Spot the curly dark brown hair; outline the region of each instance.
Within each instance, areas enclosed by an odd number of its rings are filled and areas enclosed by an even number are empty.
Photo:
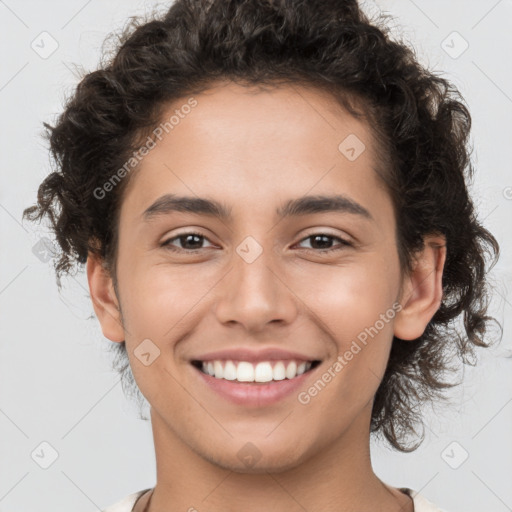
[[[367,121],[377,142],[385,171],[381,177],[393,201],[397,223],[397,247],[403,273],[411,270],[415,252],[422,249],[424,235],[441,232],[447,239],[447,254],[443,278],[443,301],[421,337],[411,342],[394,338],[387,369],[374,399],[371,432],[381,434],[399,451],[412,451],[422,442],[425,432],[418,433],[417,426],[423,426],[419,405],[443,397],[445,388],[455,385],[446,380],[458,363],[474,364],[475,347],[488,347],[489,322],[497,320],[487,315],[490,285],[488,273],[499,257],[499,244],[477,219],[468,190],[474,172],[469,153],[470,114],[458,90],[449,82],[419,64],[412,48],[390,35],[386,15],[371,17],[362,12],[356,0],[176,0],[167,12],[150,20],[134,18],[123,28],[114,52],[94,71],[84,75],[54,126],[44,123],[56,169],[40,184],[36,205],[26,209],[23,216],[33,221],[48,217],[60,249],[55,265],[59,288],[61,276],[86,263],[89,252],[100,255],[115,281],[115,270],[119,209],[128,177],[106,195],[96,193],[117,172],[159,122],[169,101],[204,91],[220,79],[247,85],[268,86],[305,84],[327,91],[356,117]],[[123,341],[116,364],[128,386],[135,386]],[[462,319],[463,329],[458,331],[456,321]],[[493,258],[488,270],[486,255]]]

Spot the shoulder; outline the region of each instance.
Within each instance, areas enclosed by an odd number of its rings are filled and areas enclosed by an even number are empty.
[[[142,490],[131,494],[127,496],[123,499],[108,507],[101,512],[131,512],[137,500],[145,493],[151,489],[147,488],[149,489]]]
[[[401,488],[400,490],[406,494],[410,495],[413,500],[414,506],[414,512],[449,512],[439,508],[434,504],[425,498],[423,495],[416,491],[408,488]]]

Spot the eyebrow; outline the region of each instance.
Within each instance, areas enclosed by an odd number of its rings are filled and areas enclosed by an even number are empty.
[[[289,200],[275,211],[279,218],[292,217],[311,214],[329,212],[336,212],[354,214],[371,221],[375,220],[367,209],[349,197],[342,195],[312,195]],[[231,220],[231,208],[213,199],[188,196],[180,196],[173,194],[165,194],[159,198],[142,213],[143,220],[148,221],[156,217],[174,212],[183,212],[214,217],[226,221]]]

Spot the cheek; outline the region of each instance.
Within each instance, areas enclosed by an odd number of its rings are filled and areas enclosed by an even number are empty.
[[[331,340],[333,357],[346,355],[347,368],[365,367],[365,372],[354,373],[352,377],[357,379],[370,371],[380,376],[384,371],[393,337],[393,322],[396,312],[394,306],[399,284],[398,262],[381,256],[382,253],[371,253],[357,258],[339,267],[318,265],[314,271],[299,273],[293,278],[293,289],[304,302],[311,313],[311,321],[316,322],[325,333],[324,339]]]
[[[351,264],[343,268],[319,267],[308,280],[294,281],[298,296],[304,297],[312,321],[320,327],[322,339],[330,341],[330,361],[310,388],[303,390],[299,403],[307,403],[309,413],[322,415],[324,410],[329,410],[332,423],[341,426],[349,418],[353,418],[373,398],[380,383],[386,367],[393,337],[393,319],[397,311],[393,307],[397,283],[393,279],[397,275],[392,267],[386,264],[378,257],[374,257],[371,264]]]
[[[298,272],[290,284],[300,298],[321,317],[327,326],[333,326],[332,333],[333,338],[352,336],[359,330],[374,323],[379,316],[392,306],[399,285],[395,269],[381,261],[381,257],[366,257],[358,262],[350,262],[339,267],[331,266],[318,266],[309,272]]]
[[[118,269],[119,279],[124,285],[120,291],[122,298],[122,306],[126,330],[126,343],[133,346],[145,338],[151,339],[163,350],[172,350],[173,340],[178,340],[196,328],[208,302],[208,294],[214,287],[219,285],[219,280],[226,271],[219,271],[218,267],[202,265],[196,268],[192,265],[173,265],[151,262],[149,258],[133,254],[119,262]]]

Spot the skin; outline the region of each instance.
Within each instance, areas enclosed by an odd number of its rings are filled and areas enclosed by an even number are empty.
[[[369,434],[372,401],[385,369],[394,335],[409,341],[420,336],[441,303],[445,242],[442,236],[430,235],[411,275],[401,274],[395,238],[396,226],[391,199],[374,169],[380,160],[369,127],[340,108],[329,95],[312,88],[287,86],[263,92],[231,83],[219,83],[195,98],[199,104],[152,149],[131,177],[121,205],[117,265],[117,288],[101,261],[91,254],[87,266],[91,297],[105,337],[114,342],[126,341],[131,367],[138,386],[150,404],[157,465],[157,485],[136,504],[141,512],[151,496],[149,510],[170,512],[194,509],[212,512],[257,511],[413,511],[412,499],[397,489],[386,485],[373,472],[370,459]],[[231,404],[206,386],[190,363],[190,357],[232,347],[278,347],[314,356],[323,361],[315,374],[318,379],[366,328],[373,325],[396,302],[403,307],[310,403],[303,406],[295,393],[272,406],[253,408]],[[286,201],[310,194],[344,194],[370,211],[373,221],[348,212],[321,212],[279,220],[274,211]],[[171,212],[144,221],[143,212],[165,193],[213,198],[231,208],[231,221],[193,213]],[[356,134],[367,148],[355,161],[349,161],[337,148],[349,134]],[[261,256],[249,264],[235,250],[247,236],[252,236],[262,248]],[[133,353],[143,339],[151,339],[161,354],[147,367]],[[256,447],[261,458],[250,468],[236,455],[248,441]],[[334,237],[322,245],[311,234],[326,234],[351,242],[352,246],[343,245]],[[197,230],[206,238],[180,240],[175,236]],[[165,119],[186,102],[186,98],[170,105]],[[161,243],[170,240],[179,253],[172,252]],[[321,255],[321,248],[339,248]]]

